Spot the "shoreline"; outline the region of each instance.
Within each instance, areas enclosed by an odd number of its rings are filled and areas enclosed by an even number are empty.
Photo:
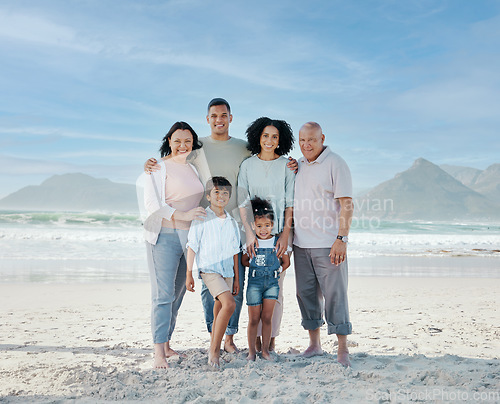
[[[85,260],[42,260],[0,259],[0,284],[17,283],[36,283],[40,284],[61,283],[69,283],[73,284],[84,283],[149,282],[149,275],[146,262],[139,259],[135,260],[107,261],[89,259]],[[360,257],[351,255],[349,259],[349,276],[353,278],[358,277],[392,277],[415,278],[429,277],[438,278],[489,278],[496,279],[500,278],[500,256],[457,256],[443,255],[421,256],[417,255],[371,256]],[[293,254],[291,266],[288,272],[293,275]],[[117,262],[122,262],[124,266],[117,266]]]
[[[276,343],[278,355],[274,363],[261,360],[247,364],[244,351],[238,355],[223,354],[223,371],[213,373],[206,368],[206,354],[210,339],[205,327],[199,293],[200,283],[196,283],[196,293],[186,293],[172,341],[172,347],[186,354],[186,359],[170,359],[171,368],[164,371],[152,370],[152,348],[149,325],[149,283],[106,283],[42,284],[38,283],[0,284],[0,312],[6,323],[1,326],[0,402],[47,402],[60,401],[99,402],[141,400],[155,402],[222,401],[250,402],[248,400],[286,402],[376,401],[386,399],[388,394],[403,394],[396,402],[420,394],[432,394],[437,401],[446,394],[466,394],[472,402],[475,394],[490,394],[490,401],[498,401],[500,362],[500,349],[497,307],[500,280],[495,278],[447,278],[351,277],[349,281],[350,310],[354,333],[348,338],[353,368],[345,369],[335,362],[336,349],[335,338],[327,335],[323,325],[321,333],[325,356],[305,359],[295,354],[307,348],[308,338],[300,323],[300,316],[295,296],[294,276],[287,274],[285,281],[285,306],[281,332]],[[245,350],[247,312],[244,306],[235,343]]]

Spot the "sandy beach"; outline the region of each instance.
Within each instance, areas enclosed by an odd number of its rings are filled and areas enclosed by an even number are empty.
[[[149,402],[185,403],[265,402],[284,403],[419,401],[471,401],[500,402],[500,320],[497,310],[500,279],[454,278],[351,277],[350,282],[350,305],[353,333],[349,339],[352,367],[347,369],[335,362],[336,348],[335,339],[322,332],[324,356],[305,359],[296,354],[307,348],[307,334],[300,325],[300,316],[295,297],[295,283],[293,273],[285,278],[285,310],[274,363],[261,360],[249,364],[245,359],[247,314],[244,309],[235,341],[244,350],[239,354],[224,354],[222,371],[210,371],[206,365],[206,351],[209,342],[203,319],[199,292],[186,294],[171,346],[185,354],[185,358],[172,358],[168,370],[153,370],[149,318],[149,285],[145,283],[53,284],[28,283],[0,284],[1,337],[0,402],[97,402],[139,400]]]

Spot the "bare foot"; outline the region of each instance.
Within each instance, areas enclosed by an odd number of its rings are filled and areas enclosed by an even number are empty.
[[[269,350],[270,352],[274,352],[275,350],[275,337],[273,337],[270,339]]]
[[[274,361],[274,359],[269,352],[265,352],[263,351],[261,355],[262,355],[262,359],[270,361]]]
[[[255,361],[256,359],[256,354],[254,353],[255,354],[251,354],[249,353],[246,358],[247,361]]]
[[[255,346],[256,352],[261,352],[262,348],[261,338],[257,336]]]
[[[238,348],[236,346],[233,340],[228,341],[227,338],[224,343],[224,351],[225,351],[229,353],[238,353],[240,352]]]
[[[169,366],[167,362],[165,357],[160,357],[156,356],[155,355],[154,360],[153,368],[158,369],[165,369],[169,368]]]
[[[337,361],[346,368],[351,366],[351,364],[349,358],[349,351],[347,350],[343,350],[345,351],[338,351],[337,356]]]
[[[165,352],[166,358],[168,358],[172,357],[177,356],[185,358],[187,356],[184,354],[178,353],[178,352],[170,348],[166,349],[165,348]]]
[[[324,352],[323,351],[320,346],[309,346],[301,355],[306,358],[323,355]]]
[[[215,370],[220,370],[219,357],[216,355],[212,355],[210,352],[209,354],[208,361],[208,365],[214,369]]]
[[[171,358],[173,356],[180,356],[179,352],[175,351],[171,348],[166,348],[165,351],[165,355],[167,358]]]

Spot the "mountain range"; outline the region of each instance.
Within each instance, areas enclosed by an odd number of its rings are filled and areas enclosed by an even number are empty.
[[[136,185],[115,183],[107,179],[99,179],[80,173],[68,173],[70,174],[55,175],[49,178],[40,185],[36,186],[27,186],[7,196],[0,200],[0,208],[4,209],[25,210],[50,211],[101,211],[130,213],[138,211],[136,191]]]
[[[420,157],[405,171],[397,174],[393,178],[378,185],[355,200],[355,217],[365,216],[391,220],[459,220],[468,219],[479,220],[500,219],[500,164],[493,164],[485,170],[449,165],[438,166]],[[80,173],[72,173],[52,176],[40,185],[24,187],[0,200],[0,209],[52,211],[102,211],[134,213],[138,211],[136,185],[115,183],[107,179],[99,179]]]
[[[493,164],[484,170],[480,170],[473,168],[448,165],[441,165],[440,167],[465,185],[475,191],[493,200],[500,201],[500,164]]]
[[[401,220],[459,220],[468,219],[487,220],[500,218],[500,197],[496,197],[499,187],[499,172],[500,164],[496,164],[483,171],[466,167],[448,166],[440,167],[422,158],[418,158],[408,170],[397,174],[393,179],[383,182],[356,200],[357,218],[362,215],[384,219]]]

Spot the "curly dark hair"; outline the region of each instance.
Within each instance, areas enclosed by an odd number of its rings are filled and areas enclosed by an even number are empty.
[[[256,196],[251,200],[252,211],[255,220],[257,218],[264,217],[268,218],[274,222],[274,212],[271,204],[268,200],[262,199]]]
[[[252,154],[257,154],[261,152],[260,139],[263,131],[266,126],[273,126],[279,131],[279,143],[274,152],[280,156],[288,154],[293,149],[294,139],[293,132],[290,125],[285,120],[276,120],[265,117],[260,117],[251,123],[247,129],[246,134],[248,143],[247,148]]]
[[[168,155],[172,152],[171,148],[169,144],[169,140],[174,132],[177,130],[189,130],[193,137],[193,144],[192,149],[193,151],[202,148],[202,143],[198,140],[198,136],[192,127],[188,123],[181,121],[179,121],[174,123],[162,140],[162,144],[159,150],[162,158]]]

